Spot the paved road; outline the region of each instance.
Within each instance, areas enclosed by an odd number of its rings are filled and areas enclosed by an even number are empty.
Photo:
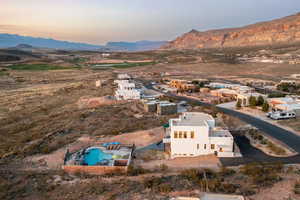
[[[293,149],[300,154],[300,137],[294,133],[272,124],[255,117],[226,108],[216,107],[218,109],[226,114],[236,117],[245,122],[257,128],[267,134],[279,140],[287,145]],[[270,162],[296,163],[300,163],[300,155],[284,158],[272,157],[265,154],[261,151],[255,148],[250,145],[248,140],[244,137],[237,137],[236,141],[239,146],[244,157],[242,158],[222,158],[221,160],[224,165],[236,165],[243,164],[255,161],[257,162],[261,162],[265,161]],[[176,94],[169,93],[165,93],[166,96],[177,98],[179,100],[187,101],[187,102],[202,106],[216,106],[211,104],[206,103],[190,98],[181,96],[177,96]],[[150,83],[144,83],[146,88],[155,90]]]
[[[242,113],[230,109],[218,107],[216,108],[226,114],[236,117],[245,122],[252,125],[267,134],[279,140],[287,145],[299,153],[300,153],[300,137],[292,132],[284,129],[275,125],[269,123],[258,118]],[[179,96],[172,94],[168,94],[166,95],[170,96],[195,104],[209,106],[215,106],[205,103],[201,102],[197,100],[186,97]]]

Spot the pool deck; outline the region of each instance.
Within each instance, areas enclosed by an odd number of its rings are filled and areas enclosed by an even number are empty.
[[[131,155],[133,150],[133,146],[125,145],[113,146],[109,148],[110,147],[105,147],[102,145],[97,145],[99,146],[94,146],[82,149],[76,152],[71,153],[67,153],[66,152],[64,165],[67,166],[115,166],[116,161],[120,162],[121,161],[125,161],[123,162],[129,164],[131,160]],[[98,151],[94,150],[98,149]]]

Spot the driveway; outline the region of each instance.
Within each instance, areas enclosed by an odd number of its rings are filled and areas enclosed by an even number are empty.
[[[220,160],[223,166],[235,166],[256,162],[269,162],[273,163],[276,162],[280,162],[284,164],[295,164],[300,163],[300,155],[298,155],[290,157],[273,157],[266,154],[260,150],[256,148],[251,145],[249,139],[244,136],[235,136],[235,141],[239,147],[243,157],[233,158],[220,158]]]

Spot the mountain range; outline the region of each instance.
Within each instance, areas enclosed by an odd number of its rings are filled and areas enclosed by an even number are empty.
[[[181,36],[161,47],[161,49],[191,49],[212,48],[235,47],[263,46],[265,45],[288,44],[292,44],[300,41],[300,13],[294,15],[266,22],[263,22],[254,24],[239,28],[222,29],[216,30],[211,30],[203,32],[193,30]]]
[[[112,50],[123,51],[143,51],[154,50],[159,48],[167,43],[166,41],[139,41],[135,42],[108,42],[105,47]]]
[[[89,50],[112,51],[141,51],[154,50],[159,48],[167,42],[161,41],[148,41],[126,42],[109,42],[105,45],[97,45],[82,43],[72,42],[66,41],[56,40],[49,38],[45,38],[25,36],[18,35],[14,34],[0,33],[0,48],[6,48],[17,47],[21,44],[23,45],[27,45],[38,48],[62,49],[67,50]]]

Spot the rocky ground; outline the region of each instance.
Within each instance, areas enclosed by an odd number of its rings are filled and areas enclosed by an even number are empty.
[[[149,113],[144,113],[140,102],[116,102],[109,98],[113,95],[114,87],[112,83],[117,73],[129,73],[142,78],[159,81],[162,73],[168,73],[167,77],[207,78],[211,77],[229,79],[233,77],[255,77],[259,75],[262,79],[276,80],[291,73],[299,73],[298,65],[274,64],[234,64],[215,62],[204,63],[203,55],[193,52],[144,52],[142,53],[113,53],[111,59],[136,60],[155,60],[158,64],[123,69],[91,70],[82,63],[77,69],[43,70],[10,70],[0,64],[0,159],[0,199],[126,199],[166,199],[171,196],[182,196],[197,195],[203,191],[203,182],[201,173],[193,171],[183,172],[187,168],[211,167],[215,170],[219,169],[220,164],[218,159],[214,157],[195,158],[193,162],[184,159],[164,160],[164,156],[158,153],[158,159],[145,161],[137,156],[134,168],[130,170],[129,174],[113,174],[105,176],[92,176],[84,174],[69,175],[59,170],[66,149],[76,150],[84,146],[92,145],[99,142],[114,141],[119,141],[126,144],[133,143],[139,148],[160,141],[163,136],[162,126],[171,116],[160,117]],[[210,191],[234,193],[240,193],[251,196],[255,193],[254,199],[262,199],[266,195],[264,191],[273,191],[272,184],[276,188],[278,184],[286,184],[286,191],[282,193],[284,198],[289,195],[294,199],[299,198],[293,191],[295,182],[300,178],[298,174],[299,170],[295,166],[290,175],[286,175],[284,170],[279,172],[282,181],[277,176],[260,187],[252,187],[253,177],[246,175],[235,168],[236,173],[229,175],[224,178],[224,174],[214,173],[210,176],[211,185],[216,186]],[[224,124],[230,128],[244,125],[243,123],[230,117],[217,115]],[[193,111],[201,111],[216,114],[215,110],[202,107],[194,107]],[[103,84],[100,88],[95,85],[95,80],[101,80]]]

